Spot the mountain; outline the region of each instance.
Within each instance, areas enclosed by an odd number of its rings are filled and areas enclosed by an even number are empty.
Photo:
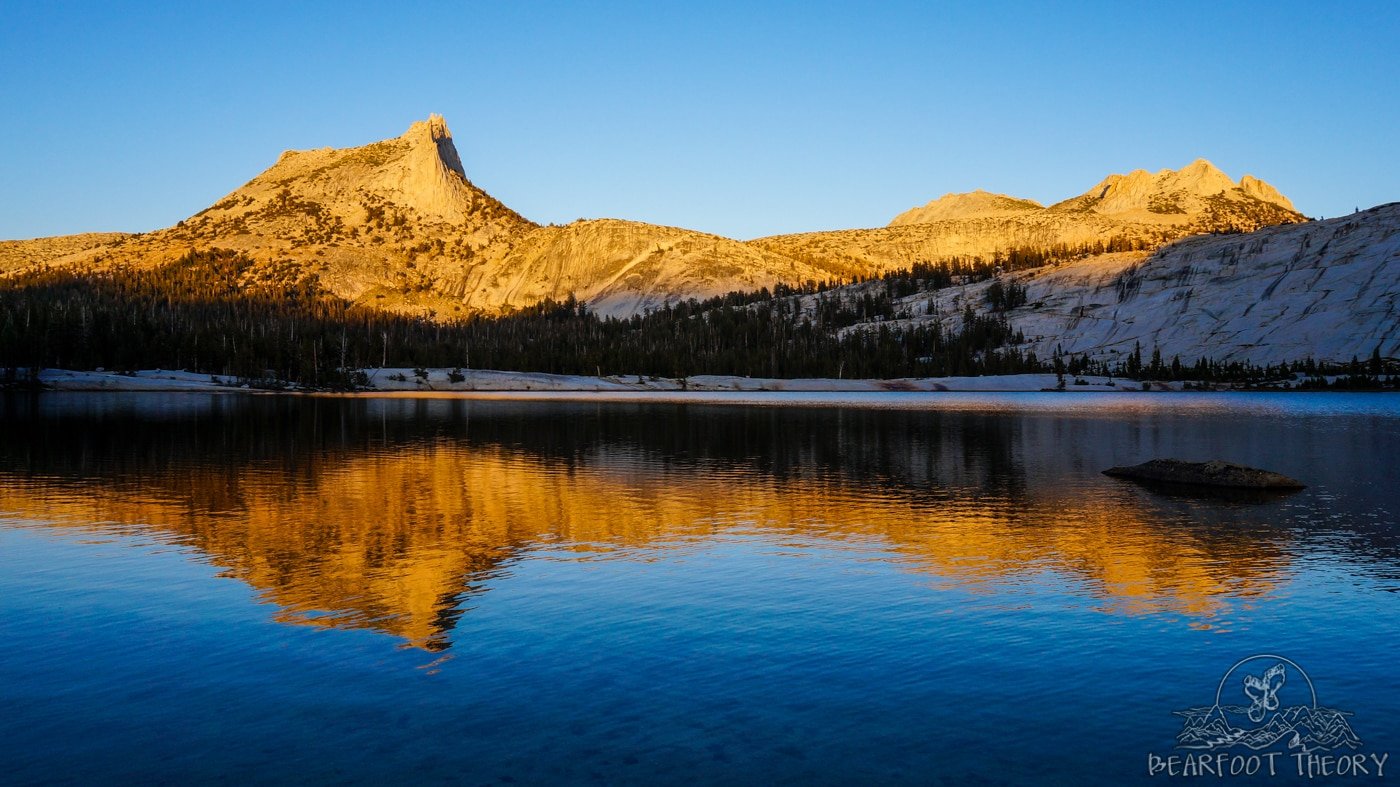
[[[1179,170],[1164,169],[1154,174],[1141,169],[1125,174],[1111,174],[1084,193],[1046,207],[1037,202],[983,191],[947,195],[898,215],[888,226],[933,223],[946,220],[985,217],[1018,216],[1040,212],[1061,213],[1093,213],[1128,221],[1151,224],[1195,225],[1208,229],[1232,229],[1248,231],[1264,226],[1303,220],[1290,201],[1272,186],[1246,173],[1238,183],[1205,159],[1198,159]]]
[[[987,256],[1017,248],[1148,248],[1206,229],[1244,229],[1302,219],[1273,187],[1248,176],[1236,183],[1203,160],[1181,170],[1110,176],[1085,195],[1050,206],[984,191],[948,195],[898,216],[888,228],[801,234],[743,242],[678,228],[607,219],[539,227],[470,182],[444,118],[433,114],[396,138],[354,148],[284,152],[272,166],[213,205],[170,228],[151,233],[71,236],[0,244],[0,274],[46,264],[85,267],[160,265],[198,249],[223,248],[246,254],[258,264],[244,275],[248,285],[282,286],[311,279],[334,295],[380,309],[439,317],[503,313],[550,299],[578,298],[602,313],[625,316],[678,300],[811,281],[867,276],[923,261],[959,256]]]
[[[294,245],[315,245],[380,235],[385,241],[401,240],[405,235],[456,234],[475,250],[536,227],[474,185],[467,178],[444,118],[433,114],[425,121],[414,122],[401,137],[355,148],[284,152],[274,165],[209,208],[182,223],[182,228],[193,237],[219,238],[242,235],[286,241]]]
[[[1179,170],[1164,169],[1155,174],[1139,169],[1126,174],[1110,175],[1083,194],[1051,206],[1048,210],[1070,212],[1087,211],[1141,222],[1183,225],[1206,231],[1231,230],[1251,231],[1260,227],[1303,220],[1290,201],[1270,185],[1247,174],[1238,183],[1205,159],[1198,159]]]
[[[461,269],[503,257],[512,240],[538,228],[468,181],[445,121],[436,115],[415,123],[402,136],[354,148],[283,152],[273,165],[211,206],[169,228],[145,234],[121,235],[98,244],[69,242],[50,248],[30,240],[0,256],[1,273],[41,264],[102,268],[114,265],[157,266],[196,250],[217,248],[240,251],[258,263],[245,277],[246,285],[314,280],[336,295],[398,312],[450,311],[456,304],[438,294],[434,283],[459,275]]]
[[[24,240],[0,240],[0,277],[9,272],[43,264],[65,265],[79,263],[90,258],[92,251],[119,242],[130,236],[126,233],[88,233]]]
[[[168,229],[142,235],[91,235],[0,243],[0,274],[42,265],[105,266],[120,264],[143,266],[165,264],[194,250],[216,248],[240,251],[258,262],[245,283],[279,286],[312,279],[334,295],[384,310],[441,317],[503,313],[548,299],[564,300],[573,295],[605,313],[625,315],[691,296],[707,296],[829,277],[830,271],[729,239],[682,229],[615,220],[578,221],[564,227],[541,227],[518,214],[469,181],[445,119],[435,114],[412,125],[402,136],[355,148],[285,151],[273,165],[211,206]]]
[[[858,331],[874,324],[916,326],[938,323],[946,335],[961,331],[963,311],[994,312],[1025,339],[1018,347],[1044,360],[1057,351],[1117,363],[1138,347],[1191,363],[1199,357],[1263,364],[1307,358],[1341,362],[1379,350],[1387,357],[1400,357],[1400,250],[1400,208],[1393,204],[1341,219],[1309,223],[1278,190],[1248,174],[1236,181],[1202,158],[1178,170],[1110,175],[1082,194],[1051,205],[983,191],[947,195],[897,216],[888,227],[807,233],[741,241],[674,227],[613,219],[580,220],[563,226],[541,226],[521,216],[469,180],[446,122],[435,114],[392,139],[354,148],[284,152],[272,166],[209,207],[170,228],[143,234],[91,234],[0,243],[0,277],[47,267],[94,272],[118,266],[142,271],[212,249],[236,252],[246,261],[226,268],[244,290],[278,294],[302,287],[379,310],[437,318],[507,314],[545,301],[576,298],[601,315],[630,316],[679,300],[840,279],[862,280],[831,292],[851,305],[836,331]],[[853,305],[886,283],[869,279],[889,272],[956,260],[982,266],[933,287],[927,280],[895,294],[886,308]],[[814,316],[819,307],[809,289],[803,313]],[[1011,301],[994,297],[992,287],[1018,295]]]
[[[0,243],[0,275],[42,265],[100,269],[114,265],[157,266],[195,251],[217,248],[243,252],[257,264],[242,275],[247,286],[283,287],[310,280],[334,295],[377,309],[442,318],[505,313],[549,299],[579,298],[603,314],[625,316],[684,299],[812,281],[865,277],[920,262],[955,257],[986,257],[1016,249],[1147,249],[1199,231],[1245,229],[1303,219],[1275,189],[1247,175],[1238,184],[1203,160],[1177,171],[1109,176],[1088,193],[1047,208],[1035,202],[981,191],[948,195],[900,215],[886,228],[798,234],[743,242],[688,230],[613,219],[582,220],[563,226],[540,226],[521,216],[470,181],[444,118],[433,114],[398,137],[354,148],[285,151],[273,165],[211,206],[170,228],[146,234],[96,234]]]
[[[1153,248],[1189,233],[1174,227],[1126,221],[1092,212],[1072,213],[1045,210],[997,216],[975,216],[870,229],[850,229],[765,237],[749,241],[750,245],[816,266],[822,266],[837,275],[872,275],[955,257],[987,259],[1019,249],[1051,250],[1058,248],[1104,251],[1108,248]]]
[[[1058,246],[1092,248],[1099,244],[1124,248],[1152,248],[1191,235],[1215,232],[1249,232],[1268,226],[1307,221],[1278,190],[1247,174],[1237,183],[1203,158],[1179,170],[1164,169],[1154,175],[1143,170],[1109,176],[1085,193],[1044,208],[1034,201],[979,191],[963,194],[950,194],[899,215],[885,228],[816,232],[761,238],[750,242],[769,251],[812,263],[821,263],[835,271],[854,270],[881,272],[950,257],[988,257],[1020,248],[1049,249]]]
[[[1255,232],[1190,237],[1156,249],[1095,255],[979,281],[903,296],[892,307],[905,317],[889,325],[938,323],[951,332],[959,329],[964,307],[987,312],[991,287],[1016,288],[1024,292],[1024,303],[1002,312],[1009,324],[1027,338],[1022,348],[1048,359],[1058,350],[1116,364],[1139,346],[1148,356],[1157,348],[1168,362],[1176,355],[1188,365],[1200,358],[1270,364],[1309,358],[1345,363],[1355,356],[1365,360],[1378,348],[1383,357],[1400,358],[1400,203],[1391,203],[1346,217],[1259,229]],[[849,287],[848,300],[877,285],[862,284]]]
[[[1045,209],[1038,202],[987,192],[982,189],[966,193],[949,193],[920,207],[913,208],[897,216],[890,222],[890,226],[927,223],[951,219],[1012,215],[1038,211]]]

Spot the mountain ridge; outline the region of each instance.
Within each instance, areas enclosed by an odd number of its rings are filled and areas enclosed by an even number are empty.
[[[1139,221],[1183,222],[1211,209],[1213,201],[1235,202],[1259,209],[1257,202],[1302,219],[1290,201],[1270,185],[1251,175],[1245,175],[1238,183],[1206,159],[1199,158],[1178,170],[1163,169],[1153,174],[1139,168],[1125,174],[1111,174],[1083,194],[1051,205],[1048,210],[1089,210],[1106,215],[1130,216]]]
[[[560,226],[533,223],[471,183],[444,118],[435,114],[411,124],[401,136],[356,147],[284,151],[271,166],[208,207],[170,228],[139,234],[0,243],[0,274],[41,264],[101,268],[112,265],[160,265],[199,249],[222,248],[246,254],[258,264],[246,274],[250,284],[314,279],[337,296],[374,308],[438,319],[501,314],[549,299],[577,298],[605,314],[627,316],[683,299],[778,286],[866,277],[925,261],[957,257],[989,258],[1016,249],[1152,248],[1199,232],[1247,230],[1302,219],[1276,189],[1249,175],[1237,183],[1202,159],[1180,170],[1107,176],[1094,190],[1051,206],[983,191],[947,195],[897,217],[890,227],[824,231],[744,240],[620,219],[583,220]],[[1181,213],[1150,211],[1153,200],[1176,199]]]
[[[1237,182],[1203,157],[1177,170],[1166,168],[1154,173],[1139,168],[1124,174],[1110,174],[1082,194],[1045,206],[1036,201],[979,190],[963,193],[951,193],[898,215],[888,225],[895,226],[955,219],[1014,215],[1038,212],[1090,212],[1146,223],[1188,224],[1214,209],[1220,210],[1219,202],[1240,203],[1239,213],[1260,212],[1267,214],[1258,220],[1258,225],[1303,219],[1290,200],[1269,184],[1247,173]],[[1238,226],[1234,229],[1250,230],[1258,227]]]
[[[395,137],[358,147],[284,151],[266,170],[176,226],[144,234],[94,234],[0,242],[0,276],[45,265],[95,271],[114,266],[157,267],[205,248],[242,253],[250,264],[238,267],[239,286],[272,290],[309,284],[364,307],[435,320],[502,315],[548,301],[578,300],[603,316],[629,316],[684,300],[746,291],[859,281],[941,260],[983,260],[1007,286],[1026,287],[1031,300],[1004,315],[1040,358],[1057,349],[1112,361],[1135,342],[1189,358],[1202,354],[1227,360],[1337,356],[1395,343],[1376,320],[1393,319],[1392,234],[1400,214],[1377,208],[1351,223],[1307,223],[1278,190],[1250,174],[1236,181],[1203,159],[1180,168],[1109,175],[1086,192],[1049,206],[984,190],[943,196],[897,217],[888,227],[810,232],[740,241],[703,232],[607,217],[553,226],[533,223],[470,181],[445,119],[432,114]],[[954,331],[964,304],[983,304],[989,280],[931,294],[942,328]],[[1190,309],[1214,300],[1233,323],[1224,329]],[[1040,261],[1032,273],[994,267],[1028,251]],[[1235,315],[1231,296],[1247,291],[1258,306]],[[1288,260],[1278,258],[1277,249],[1289,244]],[[1307,287],[1331,287],[1317,298]],[[929,321],[914,308],[913,323]],[[1295,303],[1300,315],[1277,306]]]
[[[469,181],[444,118],[432,114],[397,137],[356,147],[284,151],[271,166],[205,209],[171,227],[145,234],[10,242],[0,246],[0,274],[46,264],[98,268],[114,265],[160,265],[205,247],[241,251],[259,263],[248,282],[315,279],[334,294],[371,307],[439,319],[504,313],[550,299],[578,298],[621,317],[681,299],[828,278],[831,272],[734,239],[689,230],[616,219],[583,220],[560,226],[532,223]]]
[[[971,192],[959,193],[949,193],[922,206],[914,208],[897,215],[888,226],[896,226],[963,218],[990,217],[1042,210],[1046,207],[1033,200],[1024,199],[978,189]]]
[[[1009,326],[1026,337],[1019,348],[1043,359],[1059,353],[1116,364],[1135,352],[1159,351],[1168,362],[1175,356],[1188,365],[1204,357],[1220,362],[1282,363],[1307,359],[1340,363],[1377,352],[1384,358],[1400,358],[1400,205],[1397,201],[1339,218],[1263,228],[1255,232],[1185,237],[1157,248],[1093,255],[896,299],[895,310],[906,315],[898,320],[850,327],[852,331],[936,324],[946,331],[957,331],[965,306],[988,311],[991,287],[1015,288],[1024,294],[1024,303],[1000,311]],[[874,284],[853,285],[849,297],[857,298]]]

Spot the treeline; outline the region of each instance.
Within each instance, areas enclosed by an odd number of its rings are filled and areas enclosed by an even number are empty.
[[[301,279],[295,267],[260,266],[256,284],[250,284],[253,263],[237,253],[217,251],[197,252],[158,268],[115,268],[103,271],[40,270],[0,281],[0,383],[25,378],[21,371],[55,368],[131,371],[154,368],[179,369],[252,381],[260,385],[345,389],[364,382],[355,370],[376,367],[482,369],[592,375],[642,375],[675,378],[704,374],[774,377],[882,378],[1055,372],[1061,377],[1105,376],[1139,380],[1188,380],[1212,383],[1363,387],[1400,386],[1400,368],[1374,352],[1370,361],[1326,366],[1310,359],[1271,366],[1162,357],[1155,349],[1145,359],[1141,346],[1116,364],[1057,352],[1045,359],[1017,348],[1025,339],[1010,327],[1003,312],[1026,303],[1025,287],[996,275],[1008,265],[1045,265],[1057,258],[1046,252],[1003,255],[994,261],[954,260],[921,264],[839,289],[831,282],[813,282],[672,304],[628,319],[599,317],[574,300],[542,303],[509,315],[441,323],[365,308],[329,294],[313,277]],[[936,321],[909,322],[908,295],[991,278],[981,311],[968,304],[949,330]]]
[[[929,325],[844,331],[840,329],[887,312],[887,298],[825,298],[815,314],[803,314],[791,288],[673,304],[629,319],[601,318],[576,302],[546,302],[507,316],[440,323],[363,308],[329,294],[313,278],[271,286],[241,286],[253,263],[235,252],[196,252],[159,268],[123,268],[81,273],[61,269],[37,271],[6,280],[0,291],[0,366],[12,381],[21,369],[56,368],[126,370],[165,368],[322,388],[352,387],[356,381],[351,370],[378,366],[472,368],[576,374],[638,374],[671,377],[705,374],[787,377],[882,377],[996,374],[1040,370],[1041,362],[1006,346],[1022,342],[1002,317],[966,311],[956,332]]]
[[[778,284],[772,289],[733,293],[720,297],[724,303],[733,305],[794,296],[822,294],[830,290],[858,285],[857,289],[893,300],[949,287],[977,283],[999,278],[1003,274],[1034,269],[1107,253],[1155,249],[1168,238],[1165,234],[1155,240],[1146,237],[1116,236],[1108,240],[1082,244],[1053,244],[1042,247],[1017,247],[993,252],[990,258],[955,256],[935,261],[915,261],[909,267],[845,279],[812,280],[795,285]]]
[[[1052,354],[1049,367],[1059,375],[1116,377],[1144,381],[1190,381],[1208,386],[1217,383],[1240,384],[1247,386],[1278,387],[1282,385],[1307,390],[1330,389],[1373,390],[1391,388],[1400,389],[1400,363],[1382,358],[1377,346],[1366,363],[1354,356],[1349,363],[1320,362],[1310,358],[1285,363],[1258,365],[1242,361],[1222,362],[1203,357],[1186,363],[1177,355],[1166,361],[1159,349],[1154,348],[1148,359],[1144,360],[1142,346],[1137,342],[1133,351],[1122,360],[1113,364],[1079,355]]]

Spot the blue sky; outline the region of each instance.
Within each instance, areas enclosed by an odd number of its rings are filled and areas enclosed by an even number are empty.
[[[0,41],[0,238],[165,227],[204,208],[269,166],[283,149],[357,145],[398,134],[431,111],[446,115],[471,180],[533,220],[550,223],[610,215],[739,236],[886,224],[894,214],[947,192],[983,188],[1049,202],[1083,192],[1108,172],[1179,167],[1202,155],[1236,178],[1247,171],[1276,185],[1306,214],[1330,216],[1400,198],[1400,3],[1102,3],[1046,4],[822,3],[237,3],[32,3],[4,0]]]

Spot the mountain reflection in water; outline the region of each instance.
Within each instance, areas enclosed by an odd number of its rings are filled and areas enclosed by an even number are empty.
[[[1271,593],[1310,540],[1328,538],[1383,572],[1393,571],[1397,550],[1373,465],[1364,486],[1367,446],[1334,444],[1388,439],[1353,424],[1304,430],[1267,414],[1243,419],[1234,410],[1158,411],[1152,401],[1123,408],[1013,411],[970,405],[927,410],[729,407],[712,405],[102,394],[8,398],[0,407],[0,514],[42,527],[150,535],[189,547],[260,593],[285,623],[378,630],[430,651],[451,648],[456,624],[493,582],[510,582],[513,562],[536,553],[578,560],[656,560],[707,542],[755,536],[788,549],[850,549],[946,583],[996,594],[1051,573],[1107,615],[1172,614],[1199,628],[1228,625],[1232,608]],[[1252,503],[1164,494],[1100,476],[1104,467],[1165,455],[1228,458],[1296,475],[1312,485],[1307,493]],[[1333,530],[1328,509],[1343,492],[1355,515]]]

